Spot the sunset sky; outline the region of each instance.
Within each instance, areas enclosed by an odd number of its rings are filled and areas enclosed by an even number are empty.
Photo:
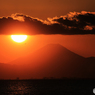
[[[57,43],[62,45],[68,49],[82,56],[87,57],[94,56],[95,58],[95,0],[1,0],[0,3],[0,50],[0,62],[4,63],[5,62],[9,62],[17,58],[29,55],[30,54],[36,50],[50,43]],[[19,34],[24,34],[28,35],[27,39],[24,42],[20,43],[15,42],[11,39],[11,35],[16,33]]]
[[[51,17],[65,15],[70,12],[77,11],[77,12],[84,11],[95,11],[95,0],[18,0],[20,1],[16,0],[0,0],[0,16],[9,16],[14,13],[23,13],[27,15],[29,15],[33,17],[36,17],[42,19],[48,19],[46,18]]]

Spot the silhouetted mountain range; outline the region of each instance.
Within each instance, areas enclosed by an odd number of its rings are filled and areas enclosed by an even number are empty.
[[[8,64],[0,64],[0,78],[14,78],[18,77],[27,79],[30,78],[36,78],[51,77],[60,78],[64,77],[71,78],[95,78],[94,74],[95,72],[95,57],[85,58],[73,52],[58,44],[49,44],[32,53],[32,54],[22,58],[20,58],[11,62]]]

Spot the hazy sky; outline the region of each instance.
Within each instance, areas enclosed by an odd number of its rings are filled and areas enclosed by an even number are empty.
[[[9,75],[12,73],[16,79],[16,77],[20,77],[20,73],[22,76],[26,76],[28,79],[27,75],[30,77],[32,74],[29,75],[30,70],[30,65],[31,67],[34,65],[35,72],[37,72],[35,68],[36,65],[38,69],[39,67],[42,63],[38,65],[39,64],[34,64],[28,65],[29,69],[27,68],[23,69],[23,64],[15,69],[14,70],[15,66],[10,72],[10,66],[8,70],[7,67],[4,69],[5,75],[2,73],[3,67],[2,63],[6,63],[17,62],[17,64],[22,63],[22,62],[26,55],[26,61],[30,58],[32,61],[33,56],[31,59],[31,53],[32,53],[38,49],[43,47],[47,45],[48,44],[60,44],[65,47],[69,50],[81,56],[86,57],[95,57],[95,0],[0,0],[0,63],[2,66],[0,70],[0,75],[3,74],[0,77],[4,76],[10,79],[13,76],[6,76],[9,70]],[[67,62],[70,62],[66,58],[62,56],[63,60],[64,58],[66,59],[62,64],[65,66],[64,63],[66,61],[67,72],[73,72],[78,75],[76,72],[77,68],[75,67],[78,67],[80,72],[82,72],[80,66],[84,66],[83,64],[77,66],[75,62],[76,65],[71,65],[77,57],[71,57],[71,61],[70,65],[67,64]],[[25,34],[28,36],[26,40],[22,43],[18,43],[12,40],[11,35],[13,35],[14,34]],[[53,65],[55,66],[54,67],[62,72],[60,68],[58,67],[62,66],[59,63],[62,61],[57,61],[50,65],[52,69]],[[87,70],[93,72],[94,68],[91,70],[94,66],[92,61],[91,67],[90,66],[86,66],[91,68]],[[54,59],[58,57],[59,58],[58,60],[60,59],[56,52]],[[61,66],[56,67],[57,66],[55,63],[57,62]],[[19,58],[21,58],[19,62],[15,60]],[[68,66],[72,67],[70,71]],[[73,66],[75,69],[75,71],[73,71]],[[45,64],[42,66],[44,69]],[[54,75],[56,75],[55,71],[54,70]],[[41,60],[39,56],[37,58]],[[69,58],[67,54],[66,57]],[[42,60],[45,59],[44,56]],[[26,66],[27,65],[27,61],[25,65]],[[47,62],[51,62],[53,61],[49,61]],[[21,71],[19,74],[19,70]],[[41,74],[37,74],[38,76]],[[38,61],[40,60],[35,59]],[[49,58],[52,59],[52,58],[53,57]],[[46,69],[49,70],[49,68]],[[14,74],[18,73],[17,74],[17,75]]]
[[[30,54],[36,50],[48,44],[54,43],[56,44],[60,44],[67,48],[68,49],[84,57],[86,57],[95,56],[95,36],[93,35],[76,35],[78,36],[74,35],[70,35],[72,36],[66,35],[68,36],[64,35],[42,35],[32,36],[28,36],[27,40],[25,42],[21,43],[17,43],[12,40],[10,34],[9,36],[5,35],[7,36],[3,35],[3,37],[1,34],[0,39],[0,57],[1,57],[0,61],[3,62],[7,62],[11,60],[13,60],[20,57],[26,56]]]
[[[49,43],[57,43],[61,44],[67,48],[85,57],[94,56],[95,56],[95,39],[95,35],[42,35],[32,36],[32,35],[28,37],[28,38],[24,43],[20,44],[13,42],[9,34],[9,36],[0,35],[0,53],[1,53],[0,57],[4,56],[4,58],[12,59],[12,60],[21,56],[25,56],[29,54],[34,50],[38,49],[38,48],[43,46]],[[49,17],[53,18],[52,17],[65,15],[70,12],[79,12],[84,11],[95,12],[95,0],[0,0],[0,17],[5,16],[10,16],[13,14],[18,13],[22,13],[31,17],[36,17],[44,20],[48,18]],[[3,60],[0,59],[3,62],[5,62],[5,60],[2,58]],[[14,31],[16,30],[11,30]],[[39,22],[38,23],[39,25]],[[7,59],[6,61],[7,62]]]
[[[47,17],[51,17],[64,15],[70,12],[76,11],[80,12],[81,11],[95,11],[95,0],[0,0],[0,16],[6,16],[10,15],[14,13],[23,13],[31,16],[36,17],[43,19],[46,19]]]

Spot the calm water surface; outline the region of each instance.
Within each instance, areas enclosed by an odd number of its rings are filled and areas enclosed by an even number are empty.
[[[0,80],[0,95],[95,95],[93,94],[93,90],[95,87],[95,80]]]

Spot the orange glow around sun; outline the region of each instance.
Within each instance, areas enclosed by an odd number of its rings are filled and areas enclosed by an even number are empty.
[[[27,35],[11,35],[12,40],[16,42],[20,43],[26,40],[27,39]]]

